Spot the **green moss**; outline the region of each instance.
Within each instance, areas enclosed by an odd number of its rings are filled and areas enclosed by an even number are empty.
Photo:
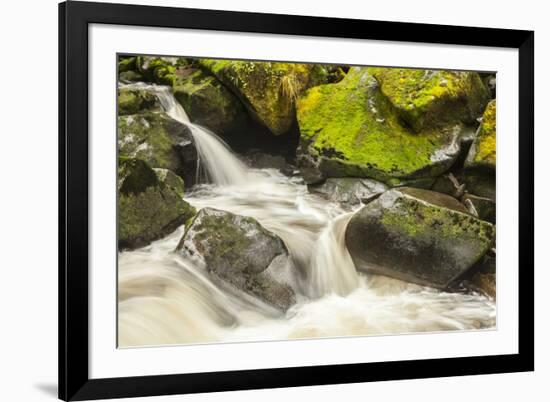
[[[165,177],[159,182],[156,172],[143,161],[133,158],[119,157],[118,180],[119,195],[118,202],[118,207],[119,248],[132,248],[144,246],[151,241],[162,237],[193,216],[196,212],[194,208],[182,199],[181,194]]]
[[[158,109],[158,103],[156,97],[151,93],[141,90],[136,90],[124,88],[120,88],[118,91],[118,113],[120,116],[134,114],[146,109]]]
[[[246,120],[246,113],[244,108],[238,98],[234,95],[215,77],[201,70],[193,70],[185,76],[176,78],[173,85],[174,95],[178,101],[184,108],[192,121],[196,123],[207,127],[219,134],[226,134],[236,132],[244,127]]]
[[[136,66],[136,57],[129,57],[121,56],[120,58],[119,56],[118,68],[118,72],[121,73],[129,71],[134,70]]]
[[[141,159],[145,161],[151,166],[157,168],[165,168],[174,171],[178,171],[180,163],[180,159],[177,152],[174,147],[175,144],[168,131],[168,126],[171,122],[169,118],[163,114],[146,111],[138,114],[118,117],[118,142],[119,152],[124,155]]]
[[[393,177],[402,178],[412,177],[420,172],[421,176],[435,176],[447,167],[436,166],[433,156],[438,150],[453,143],[455,130],[431,130],[420,133],[414,133],[402,123],[390,102],[383,96],[374,77],[368,73],[367,69],[353,68],[342,82],[310,88],[297,104],[297,116],[300,129],[302,143],[312,156],[323,159],[321,168],[325,170],[329,176],[366,176],[385,181]]]
[[[289,130],[294,119],[294,103],[296,99],[308,86],[313,65],[303,64],[271,62],[255,62],[203,59],[200,64],[210,71],[237,95],[244,103],[253,115],[276,135],[283,134]]]
[[[456,122],[471,123],[479,116],[489,99],[490,94],[477,73],[437,70],[386,68],[370,68],[369,70],[380,83],[382,92],[398,111],[402,119],[416,131],[420,131],[428,127],[436,127]]]
[[[418,237],[433,238],[435,232],[439,237],[444,237],[451,240],[459,237],[462,239],[470,239],[475,242],[479,240],[485,243],[492,243],[494,238],[494,226],[464,213],[459,212],[418,201],[407,197],[402,197],[396,201],[395,205],[385,210],[381,219],[381,223],[387,227],[412,237]]]

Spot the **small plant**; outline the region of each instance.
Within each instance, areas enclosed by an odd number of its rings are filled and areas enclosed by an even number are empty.
[[[300,83],[295,74],[288,74],[281,78],[280,85],[282,94],[293,102],[295,102],[298,96],[299,91],[300,87]]]

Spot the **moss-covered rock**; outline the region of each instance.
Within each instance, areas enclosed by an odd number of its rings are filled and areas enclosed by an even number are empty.
[[[438,195],[434,198],[433,192],[417,189],[404,191],[395,189],[387,192],[365,206],[352,217],[346,230],[346,244],[357,269],[370,273],[385,275],[399,279],[443,289],[448,287],[453,281],[465,273],[479,260],[483,257],[494,241],[495,231],[494,226],[489,223],[478,219],[466,213],[447,208],[458,202],[450,196]]]
[[[173,86],[174,95],[178,101],[184,108],[191,121],[208,128],[218,134],[228,138],[244,130],[248,116],[246,111],[240,100],[231,92],[214,76],[200,69],[186,68],[177,73],[177,77],[174,81]]]
[[[196,170],[196,154],[190,133],[186,127],[172,119],[164,113],[145,111],[140,113],[118,117],[118,147],[120,155],[142,159],[152,167],[168,169],[183,177],[191,184]]]
[[[295,110],[294,105],[295,101],[309,85],[314,66],[307,64],[268,62],[257,62],[203,59],[200,63],[217,77],[241,99],[253,117],[266,126],[274,135],[280,135],[289,131],[295,118]]]
[[[136,66],[136,57],[134,56],[121,56],[119,57],[118,66],[118,72],[121,73],[135,70]]]
[[[177,69],[190,63],[187,59],[180,57],[161,57],[141,56],[137,56],[135,63],[135,71],[141,75],[144,81],[166,85],[172,85],[176,78],[176,73]]]
[[[397,110],[401,118],[416,131],[419,132],[427,128],[439,127],[459,122],[466,123],[472,123],[479,117],[490,98],[490,93],[478,74],[474,72],[465,72],[417,69],[383,68],[371,68],[370,71],[378,81],[382,92]]]
[[[287,310],[295,301],[295,294],[291,287],[285,279],[291,266],[286,247],[281,239],[261,226],[255,219],[211,208],[202,208],[188,227],[177,248],[178,252],[185,258],[191,258],[202,264],[213,277],[237,288],[281,310]]]
[[[311,178],[320,180],[324,177],[367,177],[386,182],[392,179],[406,179],[435,177],[444,172],[453,164],[459,152],[460,125],[430,129],[419,133],[414,132],[411,128],[403,124],[395,108],[381,92],[379,84],[366,68],[351,68],[344,80],[338,83],[318,86],[310,89],[297,101],[297,115],[301,138],[298,154],[299,165]]]
[[[159,182],[165,186],[170,188],[177,194],[182,198],[184,194],[184,182],[182,178],[171,171],[167,169],[155,168],[154,171],[156,175]]]
[[[154,240],[161,238],[176,229],[195,214],[195,209],[182,199],[181,192],[176,190],[170,180],[165,179],[170,175],[160,175],[163,179],[159,180],[157,174],[141,159],[121,157],[119,159],[118,176],[118,249],[131,249],[145,246]],[[180,182],[182,191],[184,184]]]
[[[134,114],[144,110],[154,110],[159,111],[161,107],[155,95],[144,90],[132,89],[122,87],[118,89],[118,95],[117,99],[118,105],[118,115],[120,116]]]

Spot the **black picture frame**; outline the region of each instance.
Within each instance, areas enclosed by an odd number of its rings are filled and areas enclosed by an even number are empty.
[[[59,398],[65,400],[82,400],[282,387],[420,378],[528,371],[534,370],[534,79],[534,32],[517,30],[374,21],[192,9],[70,1],[59,5]],[[519,341],[517,354],[434,359],[220,372],[96,379],[89,379],[88,268],[89,256],[88,215],[88,25],[93,23],[280,34],[411,42],[515,48],[519,50],[519,261]]]

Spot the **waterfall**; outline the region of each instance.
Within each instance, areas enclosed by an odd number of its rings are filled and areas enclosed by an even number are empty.
[[[347,225],[354,213],[351,212],[342,214],[330,221],[321,233],[314,247],[311,261],[310,272],[310,292],[312,296],[319,297],[330,293],[334,293],[341,296],[345,296],[359,286],[359,277],[353,262],[345,244],[345,232]]]
[[[349,208],[310,193],[300,177],[289,177],[274,169],[247,169],[220,138],[210,131],[191,122],[185,111],[174,97],[169,87],[137,83],[120,87],[146,91],[155,94],[164,110],[170,117],[189,128],[194,140],[200,163],[200,170],[214,185],[200,186],[183,198],[197,209],[211,207],[255,218],[263,227],[277,235],[285,242],[290,256],[290,286],[296,291],[296,304],[284,313],[277,312],[244,293],[213,280],[203,268],[173,251],[184,233],[184,227],[144,248],[118,253],[118,347],[126,347],[214,342],[246,341],[403,333],[490,328],[496,326],[496,304],[482,295],[444,292],[388,278],[358,273],[345,244],[345,230],[353,214]]]
[[[154,94],[158,99],[162,107],[168,116],[184,125],[189,129],[194,141],[198,156],[197,165],[197,182],[199,182],[201,170],[203,171],[208,179],[214,184],[222,186],[239,184],[243,184],[247,182],[247,168],[231,151],[228,145],[219,137],[214,133],[206,128],[191,122],[187,114],[171,92],[170,87],[151,84],[139,83],[129,84],[119,84],[119,88],[126,88],[132,90],[143,90]]]

